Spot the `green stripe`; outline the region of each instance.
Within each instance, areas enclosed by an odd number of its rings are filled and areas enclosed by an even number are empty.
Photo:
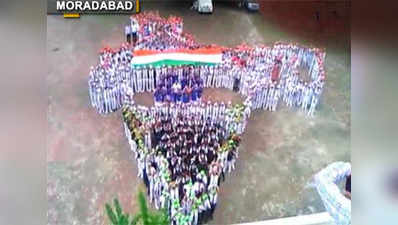
[[[194,61],[175,60],[161,60],[156,62],[144,64],[132,64],[133,67],[142,66],[147,66],[152,65],[153,67],[160,66],[173,66],[188,65],[192,65],[196,66],[201,65],[215,65],[218,63],[210,63]]]

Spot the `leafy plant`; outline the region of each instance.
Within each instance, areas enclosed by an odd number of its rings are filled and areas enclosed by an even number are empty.
[[[134,216],[127,213],[124,213],[117,198],[113,199],[113,208],[110,204],[106,203],[105,207],[107,215],[109,219],[111,225],[135,225],[139,224],[144,225],[166,225],[170,224],[169,216],[165,209],[157,210],[151,210],[148,208],[146,199],[143,192],[139,192],[138,197],[139,208],[139,212]]]
[[[128,213],[123,213],[122,209],[118,200],[118,199],[114,198],[113,203],[114,207],[107,203],[105,205],[106,212],[110,221],[110,224],[113,225],[134,225],[137,223],[133,223],[133,220]]]

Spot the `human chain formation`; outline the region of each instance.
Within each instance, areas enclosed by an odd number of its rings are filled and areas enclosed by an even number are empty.
[[[102,66],[98,66],[90,72],[90,96],[92,104],[100,113],[105,114],[115,111],[123,105],[123,96],[128,88],[132,89],[134,93],[139,93],[151,91],[155,91],[154,98],[156,103],[165,102],[175,102],[182,101],[186,102],[200,100],[204,87],[211,88],[228,88],[250,98],[253,110],[262,108],[271,111],[275,111],[282,100],[288,107],[296,107],[307,113],[308,116],[313,116],[323,89],[325,78],[323,68],[319,65],[323,60],[323,56],[314,52],[307,52],[303,49],[295,48],[290,45],[279,45],[272,48],[256,48],[250,51],[246,51],[242,56],[251,59],[246,61],[246,65],[242,66],[234,61],[234,57],[228,57],[230,52],[225,51],[223,57],[225,56],[222,64],[214,66],[203,65],[197,66],[181,66],[133,67],[124,60],[131,58],[130,54],[122,49],[114,54],[112,58],[110,53],[106,51],[100,57],[104,63],[115,62],[115,64],[106,64]],[[308,80],[303,79],[299,71],[300,67],[309,68]],[[273,61],[273,57],[278,58]]]
[[[225,173],[234,171],[241,138],[252,110],[262,109],[272,111],[276,111],[282,101],[289,107],[299,108],[309,116],[313,116],[323,89],[325,80],[324,62],[325,52],[319,49],[310,49],[293,44],[277,43],[272,46],[260,46],[252,47],[241,45],[234,48],[222,48],[221,63],[206,64],[196,63],[134,65],[133,60],[135,50],[140,49],[162,51],[173,49],[194,49],[212,47],[198,44],[192,36],[182,32],[182,20],[176,16],[165,20],[156,13],[143,13],[132,17],[139,23],[138,42],[133,51],[126,43],[118,51],[106,48],[101,51],[99,65],[90,69],[89,88],[91,104],[102,114],[107,114],[122,108],[124,129],[134,156],[138,163],[138,176],[144,180],[150,200],[156,208],[167,208],[173,225],[202,224],[211,218],[216,206],[220,180],[224,180]],[[244,100],[242,104],[204,101],[202,97],[204,88],[223,88],[240,93]],[[155,105],[148,107],[134,104],[134,94],[153,91]]]
[[[218,190],[220,181],[220,177],[224,178],[226,172],[230,172],[235,169],[235,163],[238,156],[238,148],[240,141],[239,132],[243,132],[245,124],[241,123],[246,115],[239,118],[225,106],[216,107],[209,104],[205,108],[189,104],[147,107],[126,105],[122,110],[125,130],[131,148],[138,163],[139,177],[144,179],[150,201],[158,208],[166,208],[169,212],[173,224],[201,224],[211,218],[217,202]]]

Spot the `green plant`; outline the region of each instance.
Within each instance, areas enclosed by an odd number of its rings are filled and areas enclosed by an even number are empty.
[[[169,223],[169,218],[167,213],[165,209],[157,210],[149,210],[147,206],[147,202],[145,197],[143,193],[139,192],[138,198],[140,210],[139,217],[140,215],[140,219],[142,219],[143,225],[168,225]]]
[[[110,221],[111,225],[135,225],[136,223],[137,222],[133,223],[135,219],[132,219],[128,213],[123,213],[122,209],[118,200],[118,199],[114,198],[113,203],[114,207],[107,203],[105,205],[106,212]]]
[[[157,210],[151,210],[148,208],[146,199],[143,192],[139,192],[138,197],[139,208],[139,212],[134,216],[127,213],[124,213],[120,205],[119,201],[115,198],[113,202],[114,207],[107,203],[105,206],[107,215],[109,219],[111,225],[135,225],[139,224],[144,225],[166,225],[170,224],[168,213],[165,209]]]

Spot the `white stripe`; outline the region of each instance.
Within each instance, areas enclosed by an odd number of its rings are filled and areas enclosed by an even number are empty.
[[[222,59],[222,54],[197,54],[177,53],[164,53],[160,54],[141,56],[137,56],[132,58],[132,63],[135,64],[143,64],[152,63],[163,60],[176,60],[191,61],[209,63],[221,63]]]
[[[325,213],[321,213],[306,215],[291,217],[277,219],[261,221],[248,223],[234,224],[237,225],[334,225],[333,220],[328,213],[324,212]]]

